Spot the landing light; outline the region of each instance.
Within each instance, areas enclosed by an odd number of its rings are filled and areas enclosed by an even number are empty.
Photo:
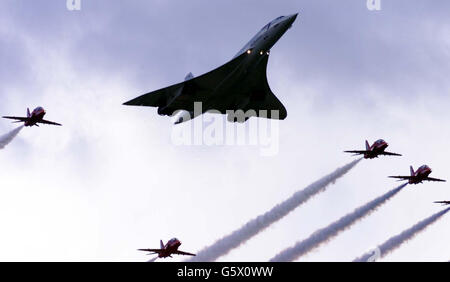
[[[261,55],[265,54],[264,53],[261,49],[260,54]]]
[[[247,49],[247,54],[251,54],[251,49],[249,49],[248,51]]]

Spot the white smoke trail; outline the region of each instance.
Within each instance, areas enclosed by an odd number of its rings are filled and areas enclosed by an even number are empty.
[[[381,258],[398,248],[404,243],[413,238],[422,231],[435,222],[443,215],[450,211],[450,208],[447,208],[419,222],[413,226],[397,235],[392,237],[382,244],[377,247],[375,256],[373,252],[367,253],[354,260],[354,262],[364,262],[373,261],[377,259]]]
[[[146,262],[155,262],[156,260],[157,258],[158,260],[158,256],[157,256],[153,258]]]
[[[198,255],[186,261],[214,261],[221,256],[226,254],[233,249],[239,246],[268,227],[282,218],[315,195],[325,190],[328,185],[335,182],[336,180],[344,175],[358,163],[363,158],[360,158],[340,168],[328,175],[311,184],[304,189],[296,192],[288,199],[272,208],[271,210],[251,220],[240,228],[228,235],[220,239],[210,246],[205,248],[196,254]]]
[[[22,129],[24,127],[22,126],[19,127],[2,136],[0,136],[0,149],[2,149],[12,141]]]
[[[346,215],[324,228],[318,230],[305,240],[298,242],[292,247],[285,249],[270,260],[272,262],[289,261],[293,261],[305,254],[318,247],[322,244],[330,240],[346,229],[350,227],[359,220],[369,215],[370,214],[383,204],[390,199],[408,184],[406,183],[394,189],[356,209],[352,212]]]

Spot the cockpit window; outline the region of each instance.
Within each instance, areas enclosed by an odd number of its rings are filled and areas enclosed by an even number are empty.
[[[274,20],[276,21],[280,19],[284,18],[284,16],[281,16],[277,18]]]

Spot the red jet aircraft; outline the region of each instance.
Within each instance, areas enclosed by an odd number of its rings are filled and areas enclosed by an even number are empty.
[[[371,159],[376,158],[380,155],[398,156],[402,156],[400,154],[388,152],[385,152],[385,150],[388,146],[388,143],[382,139],[378,139],[380,140],[375,141],[372,146],[369,146],[369,144],[367,140],[365,141],[366,149],[367,150],[361,150],[345,151],[343,152],[349,153],[353,153],[357,155],[363,154],[365,159]]]
[[[45,116],[46,112],[42,107],[37,107],[36,110],[35,108],[31,114],[30,111],[27,107],[27,117],[2,116],[4,117],[2,118],[17,120],[14,122],[24,122],[24,126],[30,126],[28,127],[37,126],[39,127],[38,123],[54,125],[61,126],[61,124],[45,120],[42,118]]]
[[[433,203],[438,203],[444,205],[450,205],[450,201],[436,201]]]
[[[428,175],[432,172],[431,168],[426,165],[423,165],[416,170],[415,172],[412,166],[410,166],[410,171],[411,175],[409,176],[388,176],[391,178],[397,178],[400,180],[398,181],[404,180],[408,180],[409,185],[410,184],[417,184],[422,182],[423,181],[432,181],[445,182],[446,180],[428,177]]]
[[[152,252],[148,254],[158,254],[158,257],[161,258],[172,257],[172,254],[181,255],[196,256],[195,254],[179,251],[178,249],[181,244],[181,242],[176,238],[172,238],[174,239],[169,240],[166,245],[164,245],[162,239],[160,242],[160,249],[137,249],[140,251]]]

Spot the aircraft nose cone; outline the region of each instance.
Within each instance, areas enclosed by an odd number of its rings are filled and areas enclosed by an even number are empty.
[[[289,16],[287,16],[287,19],[285,21],[285,26],[289,29],[292,25],[296,19],[298,15],[298,13],[294,14],[293,14]]]
[[[295,21],[298,15],[298,13],[294,14],[290,16],[289,15],[289,19],[291,22],[292,23]]]

